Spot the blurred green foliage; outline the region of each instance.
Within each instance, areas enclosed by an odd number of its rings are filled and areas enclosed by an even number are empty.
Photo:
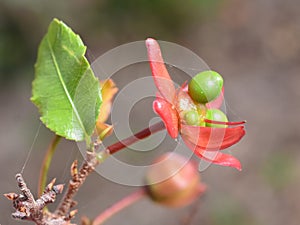
[[[212,210],[211,208],[211,213],[212,223],[210,224],[217,225],[253,225],[257,224],[253,219],[249,213],[245,213],[248,211],[244,208],[232,197],[227,196],[226,198],[225,196],[217,199],[219,200],[214,204]]]
[[[265,179],[271,186],[273,188],[276,190],[281,190],[286,187],[290,185],[295,180],[296,176],[296,171],[297,171],[295,163],[291,154],[286,154],[286,152],[277,152],[273,154],[269,157],[269,158],[264,165],[262,169],[262,174]]]
[[[114,43],[111,45],[121,44],[130,41],[142,40],[149,36],[164,40],[175,41],[185,34],[193,26],[199,26],[202,20],[215,14],[221,1],[215,0],[193,0],[184,2],[180,0],[130,0],[126,1],[122,0],[82,1],[78,0],[70,1],[48,1],[26,0],[22,1],[10,0],[5,0],[0,3],[0,81],[8,81],[17,76],[25,75],[24,70],[29,70],[33,72],[33,66],[36,56],[36,51],[38,44],[50,21],[55,17],[59,18],[75,29],[85,40],[89,40],[93,47],[109,46],[109,42]]]
[[[21,70],[27,65],[29,61],[27,56],[31,54],[24,36],[24,34],[18,25],[15,21],[10,19],[9,15],[0,14],[0,81],[6,81],[11,79],[18,74],[16,72]]]
[[[213,14],[219,1],[215,0],[197,0],[184,2],[177,0],[178,1],[160,0],[132,0],[128,1],[118,0],[110,0],[99,3],[99,8],[98,15],[102,22],[102,26],[116,34],[123,36],[123,38],[130,37],[130,35],[137,36],[140,38],[145,38],[145,36],[151,36],[155,35],[158,39],[165,37],[173,38],[182,34],[187,26],[191,23],[199,22],[205,15],[209,15],[208,12]]]

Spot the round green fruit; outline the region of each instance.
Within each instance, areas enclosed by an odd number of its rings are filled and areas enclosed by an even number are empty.
[[[206,119],[217,121],[224,122],[228,122],[227,116],[220,110],[216,109],[208,109],[206,112]],[[209,127],[213,127],[224,128],[228,126],[226,125],[220,124],[216,124],[206,123],[206,126]]]
[[[198,125],[199,121],[199,115],[197,111],[196,110],[192,110],[187,112],[186,112],[184,116],[184,118],[185,122],[189,125]]]
[[[199,73],[194,77],[191,80],[188,86],[188,90],[189,94],[194,101],[204,104],[213,100],[218,97],[222,89],[223,83],[223,79],[221,75],[214,71],[204,71],[200,73]]]

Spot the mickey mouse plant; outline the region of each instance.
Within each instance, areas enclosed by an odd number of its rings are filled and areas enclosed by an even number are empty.
[[[140,140],[148,137],[156,132],[166,129],[172,138],[176,138],[180,134],[188,147],[198,156],[203,159],[220,165],[229,166],[241,169],[239,161],[230,155],[224,154],[218,151],[237,143],[245,133],[243,122],[228,122],[226,115],[219,110],[223,97],[223,79],[218,73],[211,71],[205,71],[198,74],[192,79],[188,85],[184,84],[179,90],[175,90],[174,85],[163,62],[159,45],[154,39],[146,39],[146,45],[153,77],[158,90],[157,97],[153,104],[154,111],[160,115],[162,121],[108,147],[104,150],[100,150],[101,141],[113,132],[113,126],[105,123],[110,113],[113,98],[118,89],[112,80],[98,81],[93,72],[88,61],[85,57],[86,48],[79,36],[61,21],[54,19],[49,26],[48,31],[40,43],[35,68],[35,78],[32,85],[32,101],[37,107],[41,115],[40,119],[55,135],[47,150],[41,167],[38,191],[38,198],[34,198],[21,173],[16,175],[16,180],[21,193],[9,193],[4,195],[13,202],[15,210],[12,214],[12,218],[35,222],[39,225],[63,225],[72,224],[73,219],[77,212],[74,197],[89,174],[104,160],[111,155]],[[196,163],[174,153],[167,153],[156,159],[154,163],[158,167],[150,167],[145,176],[145,186],[109,207],[93,219],[83,218],[81,223],[97,225],[101,224],[113,215],[145,196],[157,203],[172,207],[185,206],[205,192],[205,186],[201,181]],[[55,178],[46,185],[48,171],[54,153],[61,138],[77,141],[86,141],[86,156],[79,169],[77,159],[71,164],[71,178],[66,189],[62,184],[55,185]],[[55,202],[57,195],[63,193],[65,188],[64,195],[54,211],[50,212],[46,206],[50,203]]]
[[[165,66],[159,46],[156,40],[148,37],[146,43],[150,65],[154,81],[158,91],[156,100],[153,103],[153,109],[162,119],[171,137],[176,139],[180,132],[185,143],[196,155],[205,160],[216,164],[234,167],[241,171],[241,164],[237,159],[230,155],[218,151],[231,146],[239,141],[245,134],[244,125],[245,121],[235,122],[229,122],[226,116],[222,111],[218,109],[221,106],[223,98],[223,78],[216,71],[203,71],[194,76],[188,84],[184,84],[177,91]]]

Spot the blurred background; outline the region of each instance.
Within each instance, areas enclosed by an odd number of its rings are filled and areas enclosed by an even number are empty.
[[[39,114],[29,99],[31,95],[31,83],[34,77],[33,66],[35,62],[38,45],[46,31],[49,23],[55,17],[62,20],[79,33],[89,50],[88,57],[91,61],[105,52],[124,43],[140,40],[150,37],[179,44],[190,49],[201,57],[212,69],[221,73],[225,80],[226,98],[229,108],[228,113],[235,119],[247,119],[247,134],[241,142],[230,148],[230,152],[242,161],[243,171],[238,172],[231,168],[212,166],[202,173],[202,181],[208,185],[208,190],[205,195],[188,207],[177,209],[170,209],[154,204],[148,200],[144,200],[121,212],[105,224],[129,224],[236,225],[298,225],[300,208],[300,148],[300,103],[300,2],[296,0],[254,0],[250,1],[234,0],[192,0],[188,1],[172,0],[98,0],[48,1],[26,0],[0,0],[0,135],[1,148],[0,159],[0,194],[17,191],[14,175],[21,170],[32,145],[32,150],[24,170],[24,176],[33,192],[37,193],[37,184],[40,166],[46,149],[53,136],[38,120]],[[82,214],[92,218],[119,199],[132,192],[136,188],[118,185],[93,173],[77,196],[79,213],[76,218],[78,223]],[[76,144],[64,140],[59,146],[48,177],[56,177],[61,184],[68,181],[70,164],[75,158],[82,159]],[[0,201],[0,223],[4,225],[22,224],[22,222],[12,220],[10,214],[14,211],[10,202],[1,196]],[[126,85],[126,79],[133,79],[128,71],[127,78],[116,82],[118,86]],[[136,116],[137,121],[142,121],[142,116]],[[141,115],[141,111],[136,111],[136,115]]]

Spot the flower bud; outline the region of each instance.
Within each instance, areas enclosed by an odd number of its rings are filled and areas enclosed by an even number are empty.
[[[178,207],[186,205],[190,203],[204,192],[205,186],[200,183],[200,176],[199,172],[195,163],[178,154],[174,153],[166,153],[158,158],[150,168],[147,172],[146,177],[146,187],[150,196],[152,200],[160,204],[167,206],[174,207]]]

